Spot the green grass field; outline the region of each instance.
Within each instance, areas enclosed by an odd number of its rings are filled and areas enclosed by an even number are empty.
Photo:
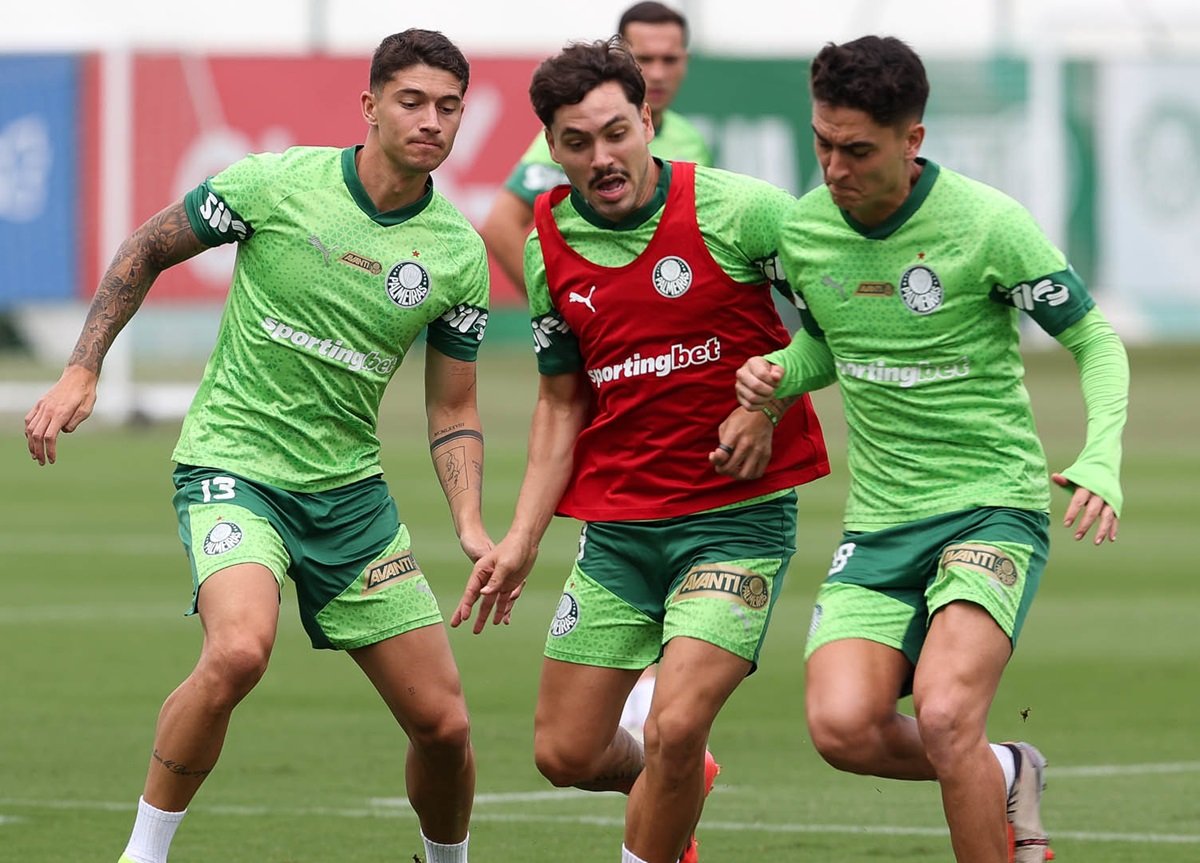
[[[169,457],[177,426],[123,429],[94,424],[63,440],[58,466],[41,470],[28,459],[16,415],[0,417],[0,830],[0,861],[114,861],[127,838],[161,700],[190,670],[200,643],[199,623],[182,617],[190,585],[170,506]],[[1192,443],[1200,418],[1196,384],[1200,347],[1131,350],[1134,383],[1125,459],[1126,518],[1116,546],[1077,545],[1059,528],[1044,585],[992,711],[991,736],[1034,740],[1051,761],[1044,813],[1060,863],[1192,863],[1200,858],[1200,726],[1195,705],[1200,675],[1200,585],[1189,553],[1174,551],[1200,515],[1200,453]],[[345,656],[309,650],[288,591],[276,653],[266,679],[237,711],[222,761],[195,802],[173,845],[172,862],[316,863],[408,861],[419,848],[415,819],[403,800],[403,737],[365,680]],[[724,767],[700,829],[704,863],[837,860],[843,863],[951,860],[936,786],[844,775],[823,764],[809,744],[802,715],[802,651],[811,601],[836,541],[845,486],[844,431],[835,391],[818,397],[836,473],[802,490],[798,549],[758,673],[746,681],[717,722],[711,745]],[[471,833],[474,861],[610,863],[619,857],[623,797],[552,791],[531,763],[531,717],[544,632],[576,544],[573,524],[555,523],[511,627],[451,634],[473,716],[479,791]],[[469,568],[458,550],[428,459],[416,363],[402,371],[389,397],[382,426],[387,478],[445,610],[457,599]],[[486,346],[481,367],[481,401],[487,436],[487,521],[496,539],[506,528],[524,461],[524,441],[535,384],[533,360],[520,349]],[[1029,380],[1052,468],[1066,467],[1083,439],[1082,405],[1070,356],[1054,351],[1029,357]]]

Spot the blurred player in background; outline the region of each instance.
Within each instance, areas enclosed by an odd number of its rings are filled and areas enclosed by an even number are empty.
[[[928,83],[921,59],[900,40],[871,36],[820,50],[811,70],[815,146],[825,183],[802,198],[783,228],[780,253],[785,275],[801,300],[803,327],[789,347],[750,359],[737,374],[737,397],[749,409],[839,381],[847,417],[851,485],[842,540],[817,599],[807,647],[806,710],[812,740],[827,761],[843,770],[892,778],[938,780],[957,861],[1039,863],[1051,857],[1039,810],[1045,760],[1029,743],[988,744],[987,714],[1041,578],[1047,557],[1050,497],[1046,460],[1034,427],[1019,348],[1018,311],[1023,311],[1074,354],[1087,411],[1087,440],[1077,461],[1052,480],[1073,492],[1064,521],[1079,541],[1095,526],[1095,544],[1115,540],[1122,497],[1119,471],[1129,372],[1123,345],[1059,250],[1049,242],[1026,209],[1001,193],[920,157]],[[898,698],[911,691],[916,719],[896,712]]]
[[[618,34],[628,43],[646,82],[646,100],[650,107],[655,131],[651,149],[653,155],[666,159],[692,161],[702,165],[711,165],[711,156],[703,136],[681,115],[670,109],[687,72],[688,24],[682,14],[659,2],[639,2],[628,8],[619,21]],[[507,276],[521,292],[525,292],[523,265],[525,243],[533,224],[533,205],[537,195],[567,181],[560,167],[552,158],[543,133],[539,132],[497,195],[491,210],[480,231],[489,249]]]
[[[829,470],[820,429],[807,398],[749,413],[738,406],[727,383],[761,339],[783,348],[790,340],[771,299],[778,227],[795,202],[790,194],[759,180],[693,164],[655,159],[649,149],[655,131],[639,68],[623,41],[572,45],[538,67],[529,90],[535,111],[545,125],[550,150],[571,182],[537,198],[534,231],[526,245],[525,268],[540,379],[525,475],[511,528],[503,541],[477,563],[451,624],[467,621],[480,598],[475,631],[506,616],[536,557],[539,542],[555,512],[584,521],[578,551],[547,638],[535,723],[535,757],[540,771],[555,785],[628,792],[623,863],[673,863],[698,859],[692,831],[718,768],[705,749],[713,721],[731,692],[753,670],[796,539],[796,487]],[[662,656],[642,745],[618,723],[622,704],[643,668]]]
[[[376,423],[385,386],[422,330],[427,334],[425,390],[431,456],[465,554],[473,561],[492,546],[479,513],[483,441],[476,405],[475,359],[487,319],[488,275],[485,247],[466,219],[433,188],[431,173],[449,154],[461,121],[470,68],[460,51],[440,33],[414,29],[387,37],[375,51],[361,106],[368,130],[364,145],[345,149],[298,147],[281,154],[252,155],[229,167],[147,221],[122,244],[97,291],[77,346],[60,380],[25,417],[30,454],[41,464],[55,462],[59,432],[72,432],[92,413],[102,360],[161,272],[221,243],[239,242],[239,253],[217,342],[173,455],[179,532],[190,558],[194,589],[192,611],[200,615],[205,641],[195,670],[167,699],[160,713],[146,783],[123,863],[164,863],[177,825],[219,756],[233,709],[263,677],[275,641],[284,575],[295,581],[300,615],[315,648],[346,650],[366,674],[408,737],[407,795],[418,815],[428,863],[465,863],[475,778],[467,709],[441,615],[381,473]]]

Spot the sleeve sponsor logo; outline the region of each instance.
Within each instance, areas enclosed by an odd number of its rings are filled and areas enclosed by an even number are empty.
[[[693,279],[692,269],[685,260],[677,256],[667,256],[658,261],[655,265],[652,275],[652,282],[657,292],[661,295],[668,298],[677,298],[683,295],[691,286]]]
[[[395,264],[387,275],[385,285],[388,296],[394,303],[402,308],[412,308],[421,304],[430,294],[430,278],[427,270],[419,263],[410,260]]]
[[[672,598],[672,602],[701,598],[714,598],[726,600],[753,610],[760,610],[767,606],[770,598],[770,585],[766,578],[745,568],[726,565],[715,566],[711,565],[695,566],[686,574]]]
[[[539,353],[553,345],[556,341],[555,336],[572,333],[569,326],[561,315],[557,311],[553,311],[531,321],[535,353]]]
[[[1006,291],[1006,296],[1009,302],[1018,309],[1028,312],[1033,311],[1036,305],[1041,304],[1053,307],[1066,303],[1070,298],[1070,292],[1068,287],[1060,283],[1056,283],[1049,279],[1043,279],[1033,284],[1021,283]]]
[[[988,576],[1006,587],[1011,587],[1017,583],[1018,573],[1015,562],[996,546],[977,544],[961,544],[949,546],[944,550],[939,563],[939,569],[942,573],[951,568],[965,568]]]
[[[569,592],[564,592],[556,608],[550,627],[550,635],[556,638],[560,638],[568,634],[576,628],[580,618],[579,604],[574,596]]]
[[[540,193],[568,182],[566,175],[556,165],[536,164],[530,164],[526,166],[521,182],[524,188],[532,192]]]
[[[488,320],[488,313],[486,309],[466,304],[457,304],[441,316],[441,320],[454,330],[464,335],[474,332],[476,339],[482,341]]]
[[[673,345],[669,351],[655,356],[644,356],[637,352],[621,362],[587,369],[587,376],[597,388],[606,383],[648,375],[664,377],[678,370],[719,360],[721,356],[721,342],[715,335],[704,343],[690,348],[680,344]]]
[[[787,280],[778,253],[752,262],[762,271],[764,277],[774,285],[786,284]]]
[[[969,358],[964,355],[951,362],[938,363],[930,361],[921,361],[913,365],[896,366],[888,364],[882,360],[864,363],[840,360],[834,360],[840,376],[876,383],[896,384],[902,388],[909,388],[959,378],[969,377],[971,372]]]
[[[423,575],[411,552],[406,552],[372,563],[364,572],[362,594],[367,595],[396,585],[413,577]]]
[[[310,334],[271,317],[265,317],[260,323],[271,339],[288,343],[299,350],[312,352],[323,358],[345,366],[352,371],[359,372],[365,371],[385,375],[391,374],[399,365],[401,358],[397,355],[385,355],[375,351],[363,352],[346,345],[340,340]]]
[[[944,297],[943,287],[936,273],[928,267],[920,265],[909,268],[902,274],[899,285],[901,297],[910,310],[921,315],[929,314],[941,307]]]
[[[244,241],[253,233],[243,220],[235,213],[213,192],[209,190],[199,208],[199,214],[216,233],[231,240]]]

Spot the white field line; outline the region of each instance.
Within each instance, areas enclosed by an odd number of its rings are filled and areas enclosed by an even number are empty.
[[[1081,766],[1056,768],[1051,766],[1047,768],[1048,778],[1082,778],[1136,775],[1155,775],[1200,772],[1200,762],[1176,762],[1173,763]]]
[[[569,815],[548,815],[478,811],[478,807],[485,807],[541,801],[567,801],[595,797],[594,793],[570,789],[499,793],[484,793],[476,796],[476,810],[472,817],[475,822],[569,824],[614,827],[622,826],[623,818],[609,816]],[[263,806],[201,805],[193,808],[210,814],[240,817],[287,816],[354,818],[377,818],[412,817],[405,797],[369,798],[362,807],[310,807],[288,808]],[[890,836],[945,836],[945,827],[800,823],[730,822],[704,819],[703,826],[707,831]],[[1109,776],[1154,775],[1200,771],[1200,761],[1134,765],[1105,765],[1052,768],[1048,771],[1052,779],[1088,778]],[[1140,844],[1200,844],[1200,834],[1129,833],[1057,830],[1053,836],[1074,841]],[[114,812],[131,812],[135,805],[129,802],[42,800],[0,797],[0,808],[46,810],[84,810]],[[25,820],[19,816],[0,815],[0,826]],[[719,785],[716,793],[737,793],[740,789],[735,786]]]

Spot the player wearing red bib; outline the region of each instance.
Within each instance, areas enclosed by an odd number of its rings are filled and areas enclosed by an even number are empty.
[[[823,441],[811,404],[803,398],[754,412],[738,409],[727,382],[761,340],[782,347],[790,341],[771,300],[778,226],[795,201],[788,193],[748,176],[654,159],[647,145],[655,133],[641,75],[626,47],[615,41],[572,45],[537,69],[529,91],[552,154],[571,181],[537,200],[534,232],[525,248],[525,270],[540,377],[526,472],[511,528],[499,546],[478,561],[451,624],[467,620],[481,598],[475,631],[506,616],[532,566],[542,537],[554,513],[584,520],[578,551],[548,634],[535,723],[535,758],[542,773],[556,785],[628,793],[622,863],[671,863],[698,859],[692,832],[716,767],[705,749],[712,723],[728,696],[754,667],[795,541],[795,487],[829,472]],[[618,725],[622,703],[644,667],[662,657],[642,744]]]

